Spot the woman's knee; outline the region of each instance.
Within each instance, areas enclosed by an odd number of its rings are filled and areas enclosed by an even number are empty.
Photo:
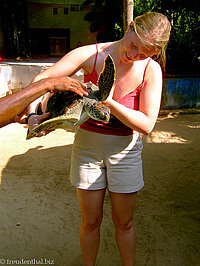
[[[125,218],[115,217],[114,216],[112,217],[115,228],[122,231],[127,231],[133,228],[134,226],[133,222],[133,218],[132,217],[124,219]]]
[[[100,228],[103,216],[104,215],[99,215],[98,217],[90,216],[82,216],[82,218],[81,225],[84,230],[91,231],[95,230]]]

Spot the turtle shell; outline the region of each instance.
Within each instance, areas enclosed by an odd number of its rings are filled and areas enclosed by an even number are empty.
[[[84,96],[82,97],[71,91],[57,92],[55,93],[48,99],[46,111],[50,113],[50,116],[43,122],[37,126],[32,130],[27,132],[27,140],[35,136],[42,131],[60,128],[66,129],[70,131],[72,129],[76,129],[78,125],[79,125],[85,121],[90,117],[97,120],[105,122],[109,115],[107,108],[101,104],[97,106],[93,105],[99,101],[104,101],[108,96],[112,88],[113,84],[115,80],[115,69],[114,62],[111,56],[108,54],[104,61],[104,66],[97,83],[98,86],[92,84],[88,84],[88,88],[90,92],[88,96]],[[103,116],[98,116],[98,111],[103,111]]]
[[[79,101],[83,98],[82,97],[75,93],[70,91],[65,91],[63,92],[57,92],[52,95],[48,101],[47,105],[46,112],[49,112],[50,114],[48,118],[48,119],[60,116],[66,113],[67,110],[72,107]]]

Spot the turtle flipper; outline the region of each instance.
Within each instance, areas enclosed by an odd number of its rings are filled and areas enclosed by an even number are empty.
[[[115,67],[114,62],[110,54],[109,53],[104,61],[104,66],[102,71],[99,76],[97,84],[99,88],[99,91],[95,92],[95,95],[99,101],[103,101],[107,99],[114,83],[115,79]]]
[[[44,131],[48,131],[58,129],[65,129],[69,131],[73,131],[74,132],[77,128],[77,126],[75,125],[78,119],[79,118],[66,118],[66,116],[61,116],[58,118],[53,118],[46,121],[42,123],[37,126],[32,130],[28,130],[27,134],[26,139],[30,139],[37,136],[40,133]]]
[[[26,139],[29,139],[36,136],[40,133],[44,131],[47,131],[57,129],[63,129],[74,132],[77,128],[77,124],[76,124],[80,119],[80,115],[82,111],[83,108],[82,105],[80,105],[78,101],[77,101],[71,109],[69,108],[64,115],[55,117],[47,120],[43,122],[37,126],[32,130],[28,130]],[[82,123],[81,121],[80,125]]]
[[[104,122],[108,121],[110,116],[108,108],[102,105],[102,103],[94,103],[100,101],[104,101],[108,96],[112,88],[115,78],[115,68],[113,60],[111,56],[107,55],[104,64],[103,70],[100,75],[98,81],[98,89],[91,87],[91,93],[87,96],[80,97],[74,93],[67,92],[61,93],[57,93],[49,99],[47,106],[47,111],[49,111],[54,118],[49,119],[43,122],[36,127],[32,130],[27,132],[26,140],[36,136],[41,132],[46,131],[53,130],[58,128],[63,129],[70,131],[75,131],[79,125],[86,121],[90,117],[98,121],[102,121]]]
[[[75,126],[81,125],[83,123],[89,119],[89,117],[90,117],[84,109],[83,107],[82,112],[79,119],[74,125]]]

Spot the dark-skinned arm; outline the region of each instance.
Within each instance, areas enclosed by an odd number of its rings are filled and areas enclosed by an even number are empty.
[[[75,79],[67,77],[60,77],[58,78],[47,78],[33,83],[27,87],[16,93],[11,95],[0,98],[0,127],[4,126],[14,121],[15,116],[23,112],[26,107],[32,102],[44,94],[48,92],[65,91],[69,90],[74,92],[80,95],[88,95],[86,88],[82,83]]]

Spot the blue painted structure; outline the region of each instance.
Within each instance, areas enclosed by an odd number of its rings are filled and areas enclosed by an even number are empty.
[[[163,94],[162,98],[161,109],[170,109],[193,108],[200,108],[200,78],[195,77],[187,78],[182,78],[168,77],[164,78],[163,85]],[[50,66],[55,63],[55,61],[47,60],[48,61],[36,60],[19,62],[6,61],[0,62],[0,84],[1,82],[0,91],[0,97],[5,95],[9,90],[9,86],[13,91],[22,87],[29,85],[34,77],[42,71]],[[83,82],[83,72],[79,71],[73,76]]]
[[[165,78],[163,82],[163,94],[162,105],[162,109],[169,109],[174,108],[172,109],[183,108],[193,108],[200,107],[200,78]]]

